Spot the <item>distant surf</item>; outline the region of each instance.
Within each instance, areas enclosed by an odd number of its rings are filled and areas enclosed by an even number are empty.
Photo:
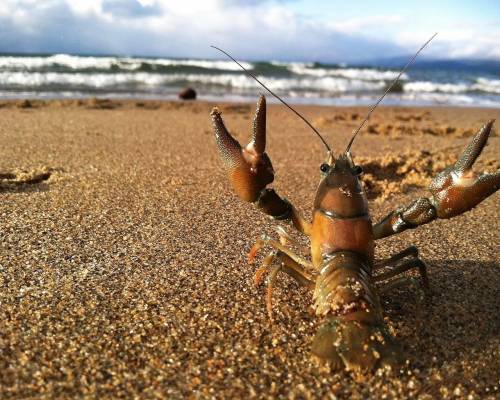
[[[198,93],[200,99],[224,101],[253,101],[262,90],[254,81],[250,79],[232,61],[187,59],[132,57],[103,57],[61,54],[47,55],[14,55],[2,54],[0,58],[0,98],[72,98],[93,97],[175,99],[182,88],[191,85]],[[273,90],[293,103],[347,105],[372,103],[398,74],[398,68],[385,68],[375,65],[355,65],[268,61],[258,62],[243,62],[244,66],[253,72]],[[427,64],[421,69],[417,64],[402,76],[401,85],[387,97],[385,104],[400,105],[448,105],[500,107],[500,71],[476,65],[472,68],[448,68],[443,63]]]

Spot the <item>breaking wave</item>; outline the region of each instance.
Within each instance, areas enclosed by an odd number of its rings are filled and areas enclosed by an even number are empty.
[[[495,93],[500,93],[500,80],[495,80],[483,78],[478,78],[473,82],[468,84],[464,83],[440,83],[425,81],[418,81],[406,83],[404,86],[404,90],[410,92],[442,93],[472,93],[476,92]]]
[[[51,56],[6,56],[0,57],[0,69],[5,70],[12,70],[16,71],[23,70],[31,71],[44,70],[48,68],[76,70],[95,70],[138,71],[144,69],[153,69],[156,67],[173,67],[178,66],[197,67],[207,69],[237,71],[241,69],[231,61],[179,59],[148,58],[116,57],[103,57],[79,56],[64,54],[56,54]],[[243,62],[244,67],[252,70],[252,64]]]

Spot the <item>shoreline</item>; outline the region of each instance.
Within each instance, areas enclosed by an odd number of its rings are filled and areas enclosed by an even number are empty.
[[[243,105],[254,106],[258,98],[257,94],[255,98],[233,99],[211,97],[192,100],[186,100],[178,99],[176,95],[170,99],[158,98],[139,98],[104,96],[93,96],[62,98],[57,97],[53,98],[22,97],[16,98],[0,98],[0,108],[76,107],[80,107],[92,109],[108,109],[133,108],[156,109],[164,107],[179,107],[199,105],[214,105],[219,104],[225,106]],[[477,105],[421,104],[422,105],[402,104],[386,104],[383,102],[376,109],[435,109],[441,110],[452,109],[477,110],[490,110],[496,113],[500,111],[500,107],[492,107]],[[369,109],[374,103],[358,104],[333,104],[297,103],[289,102],[292,106],[301,108],[322,109],[334,108],[345,109]],[[268,106],[277,107],[275,106],[284,107],[281,103],[270,95],[264,93]]]
[[[96,99],[117,102],[157,102],[166,103],[187,101],[179,99],[177,93],[166,95],[154,95],[142,94],[137,96],[120,94],[77,94],[73,95],[43,94],[25,93],[27,94],[0,97],[0,103],[21,101],[25,100],[39,102],[60,102],[67,103],[92,101]],[[293,106],[344,107],[370,107],[378,100],[378,96],[343,96],[327,98],[317,98],[283,97],[286,102]],[[492,102],[485,99],[472,103],[465,103],[434,100],[403,100],[386,97],[379,107],[444,107],[472,109],[485,108],[496,110],[500,108],[500,103]],[[253,104],[259,96],[258,92],[253,96],[224,95],[220,97],[216,95],[199,95],[196,100],[190,100],[186,102],[212,103],[226,103],[233,104],[238,103]],[[268,104],[282,104],[268,93],[263,92],[266,96]]]

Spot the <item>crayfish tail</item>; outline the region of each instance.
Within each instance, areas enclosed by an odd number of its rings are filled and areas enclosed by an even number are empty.
[[[328,363],[333,370],[345,369],[357,372],[371,371],[381,367],[394,368],[401,363],[402,359],[399,347],[383,323],[372,325],[350,320],[346,321],[336,317],[331,317],[319,329],[314,338],[312,346],[312,354],[321,361]]]
[[[322,267],[317,278],[313,297],[316,314],[323,317],[324,321],[314,338],[312,346],[312,354],[321,360],[326,360],[332,368],[363,372],[377,369],[384,366],[396,366],[400,361],[400,350],[383,321],[382,310],[371,276],[371,265],[359,255],[352,252],[342,251],[331,254]]]

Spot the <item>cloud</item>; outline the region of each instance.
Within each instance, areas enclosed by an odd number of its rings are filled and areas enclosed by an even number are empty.
[[[488,24],[486,23],[474,23],[468,21],[463,23],[450,23],[440,27],[438,31],[438,35],[431,45],[426,50],[427,55],[438,58],[470,58],[493,59],[500,60],[500,43],[498,39],[500,36],[500,22]],[[416,49],[422,43],[430,36],[430,29],[424,30],[409,26],[406,30],[402,30],[394,41],[400,46],[412,47]]]
[[[286,1],[260,0],[244,1],[238,0],[57,0],[3,0],[0,4],[0,52],[60,52],[106,54],[123,54],[210,58],[221,57],[208,46],[213,44],[223,47],[243,59],[307,60],[339,62],[344,61],[360,61],[411,53],[433,32],[400,15],[373,15],[334,22],[317,17],[304,15],[297,11]],[[487,29],[471,24],[466,27],[449,26],[443,29],[425,54],[449,57],[487,57],[500,58],[499,28],[493,26]]]
[[[140,5],[142,5],[144,7],[153,6],[155,2],[155,0],[137,0]]]
[[[148,16],[161,15],[162,10],[152,1],[146,2],[143,0],[140,2],[137,0],[107,0],[102,3],[102,12],[114,16],[121,18],[142,18]]]
[[[99,14],[102,9],[102,0],[74,0],[62,1],[57,2],[61,4],[66,4],[69,8],[77,14],[80,15]]]
[[[395,14],[397,15],[373,15],[364,17],[348,19],[341,21],[335,21],[327,25],[331,28],[340,32],[353,34],[363,32],[372,32],[377,29],[379,29],[388,25],[397,25],[401,26],[405,20],[403,16]]]

